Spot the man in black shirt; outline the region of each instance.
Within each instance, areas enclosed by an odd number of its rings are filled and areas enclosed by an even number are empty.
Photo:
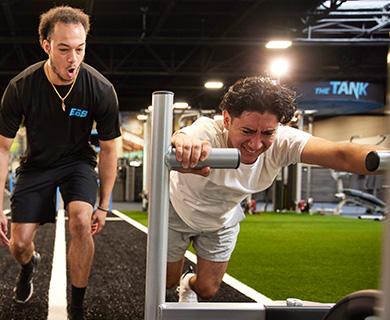
[[[39,28],[40,44],[49,57],[46,61],[39,62],[27,68],[10,81],[1,100],[0,121],[0,243],[9,246],[10,252],[22,266],[14,291],[14,300],[19,303],[27,303],[33,292],[32,277],[40,258],[39,254],[35,251],[34,238],[40,224],[48,222],[55,222],[55,195],[57,187],[59,187],[69,219],[69,229],[71,237],[68,254],[68,259],[72,289],[72,298],[71,309],[73,319],[83,319],[83,302],[94,254],[94,245],[93,236],[102,230],[108,210],[110,195],[115,181],[117,160],[115,140],[120,134],[118,116],[118,101],[113,85],[97,71],[82,61],[85,55],[86,37],[89,30],[89,17],[81,10],[65,6],[52,9],[41,15]],[[26,128],[27,140],[27,149],[18,169],[14,191],[11,198],[11,206],[12,218],[10,240],[7,235],[7,219],[3,211],[3,198],[10,148],[17,131],[22,121]],[[95,121],[98,134],[100,149],[98,169],[100,185],[99,206],[94,210],[97,192],[96,155],[89,143],[89,137]]]

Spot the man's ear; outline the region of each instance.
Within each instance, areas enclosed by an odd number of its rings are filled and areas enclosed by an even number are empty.
[[[229,111],[223,110],[223,122],[225,129],[229,129],[231,122],[231,117],[229,113],[227,112]]]
[[[45,39],[46,40],[43,40],[41,45],[44,51],[49,55],[50,53],[51,47],[49,41]]]

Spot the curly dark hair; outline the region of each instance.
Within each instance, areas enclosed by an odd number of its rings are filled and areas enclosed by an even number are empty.
[[[229,88],[228,92],[224,96],[219,106],[222,111],[226,109],[232,117],[239,117],[244,111],[257,112],[263,113],[268,112],[277,116],[279,122],[285,124],[289,122],[294,115],[296,108],[295,97],[296,99],[296,92],[268,78],[262,77],[250,77],[239,80]]]
[[[59,6],[51,9],[44,13],[40,17],[40,21],[38,29],[40,43],[42,44],[43,40],[49,40],[50,36],[53,31],[54,27],[57,22],[62,22],[66,24],[71,24],[69,23],[78,24],[78,23],[82,24],[87,35],[89,31],[90,25],[89,16],[80,9],[67,6]]]

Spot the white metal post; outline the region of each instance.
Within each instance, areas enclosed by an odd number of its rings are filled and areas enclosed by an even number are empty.
[[[390,319],[390,271],[389,273],[390,267],[390,220],[388,217],[385,222],[386,224],[384,238],[384,242],[382,252],[382,280],[381,278],[382,285],[383,295],[381,303],[381,311],[382,309],[381,319],[384,320]],[[390,190],[387,190],[387,205],[390,206]],[[387,171],[387,182],[390,182],[390,171]]]
[[[381,319],[385,320],[390,318],[390,271],[389,273],[390,267],[390,221],[388,218],[386,222],[385,240],[382,259],[383,259],[382,270],[382,275],[383,305],[383,313]],[[388,204],[390,204],[390,192],[388,192]]]
[[[309,201],[309,199],[311,196],[311,183],[312,173],[311,166],[309,165],[307,166],[306,185],[306,201]],[[313,132],[313,128],[314,116],[310,114],[309,113],[308,120],[308,131],[311,135]]]
[[[143,159],[143,188],[142,207],[143,211],[147,211],[148,206],[148,202],[147,197],[148,197],[151,183],[150,182],[150,151],[151,145],[150,147],[151,121],[151,115],[149,114],[146,121],[144,123],[144,136]]]
[[[151,157],[151,177],[153,180],[150,186],[149,203],[148,228],[147,253],[146,280],[145,320],[157,320],[157,313],[159,305],[165,302],[167,245],[169,198],[169,171],[164,160],[165,155],[170,145],[170,138],[172,134],[173,104],[174,93],[167,91],[159,91],[153,93],[152,102],[153,107],[152,114]]]
[[[295,199],[295,210],[298,211],[298,204],[301,199],[302,201],[302,164],[298,162],[296,165],[296,172]],[[303,112],[301,112],[298,119],[298,129],[303,131],[304,127],[304,117]]]

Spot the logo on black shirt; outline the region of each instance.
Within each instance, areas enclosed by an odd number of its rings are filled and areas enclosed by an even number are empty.
[[[71,108],[70,113],[69,111],[69,116],[73,116],[83,118],[87,116],[88,112],[88,110],[84,110],[76,108]]]

